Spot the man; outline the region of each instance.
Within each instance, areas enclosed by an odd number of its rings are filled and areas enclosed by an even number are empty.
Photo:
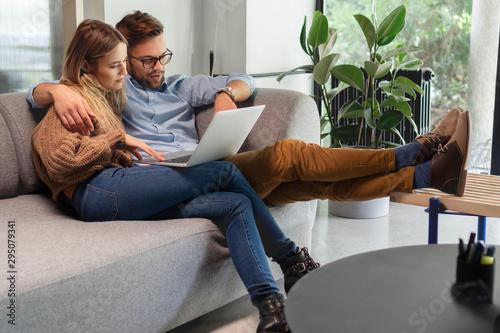
[[[232,156],[226,159],[238,166],[249,182],[266,203],[276,205],[302,200],[320,199],[347,200],[360,200],[384,196],[393,191],[411,192],[414,188],[432,187],[453,194],[462,195],[465,187],[465,168],[467,159],[470,122],[468,112],[452,109],[434,131],[421,136],[411,143],[394,149],[373,150],[331,149],[295,140],[285,140],[265,148]],[[169,152],[194,149],[198,142],[195,124],[194,107],[214,103],[215,112],[236,108],[235,102],[245,101],[253,92],[256,86],[252,77],[242,74],[235,74],[213,78],[206,76],[187,77],[183,75],[165,77],[165,67],[172,58],[172,52],[166,47],[161,23],[150,15],[138,11],[124,17],[116,26],[129,42],[128,74],[125,80],[125,90],[130,102],[122,114],[127,133],[142,140],[159,152]],[[32,88],[28,94],[28,98],[34,107],[43,107],[53,103],[61,119],[67,128],[89,135],[93,128],[91,118],[95,116],[84,100],[61,85],[46,82]]]

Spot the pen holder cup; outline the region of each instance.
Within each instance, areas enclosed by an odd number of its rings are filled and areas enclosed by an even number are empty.
[[[491,304],[492,300],[494,285],[494,279],[495,263],[486,265],[482,264],[471,264],[460,258],[457,258],[456,281],[452,289],[452,293],[457,300],[466,302],[487,303]]]

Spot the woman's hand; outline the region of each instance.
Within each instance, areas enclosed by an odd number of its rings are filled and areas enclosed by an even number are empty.
[[[151,156],[158,159],[160,161],[164,161],[165,159],[163,157],[163,153],[159,153],[157,152],[143,141],[127,134],[125,134],[126,138],[126,146],[129,151],[140,160],[142,160],[142,156],[138,151],[137,149],[139,149]]]

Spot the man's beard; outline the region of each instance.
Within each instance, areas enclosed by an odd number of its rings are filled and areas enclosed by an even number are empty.
[[[139,82],[143,87],[151,89],[157,89],[163,84],[164,80],[164,71],[157,71],[155,72],[147,75],[143,78],[142,82]],[[154,82],[151,82],[147,79],[156,75],[160,75],[161,76],[157,81],[155,78]]]
[[[163,70],[155,71],[151,73],[142,76],[138,74],[143,74],[139,72],[141,71],[135,71],[135,68],[131,67],[129,69],[129,73],[132,78],[144,88],[153,89],[153,90],[157,89],[163,84],[165,71]],[[150,83],[149,78],[153,76],[154,75],[158,75],[162,76],[158,80],[154,80],[154,82]]]

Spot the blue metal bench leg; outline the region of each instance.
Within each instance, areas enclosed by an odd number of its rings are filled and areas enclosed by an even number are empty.
[[[438,198],[431,198],[429,201],[429,221],[428,240],[428,244],[436,244],[438,239],[438,221],[439,207],[439,203],[440,203]]]
[[[486,228],[486,217],[484,216],[478,216],[478,223],[477,232],[478,240],[481,240],[485,242]]]

